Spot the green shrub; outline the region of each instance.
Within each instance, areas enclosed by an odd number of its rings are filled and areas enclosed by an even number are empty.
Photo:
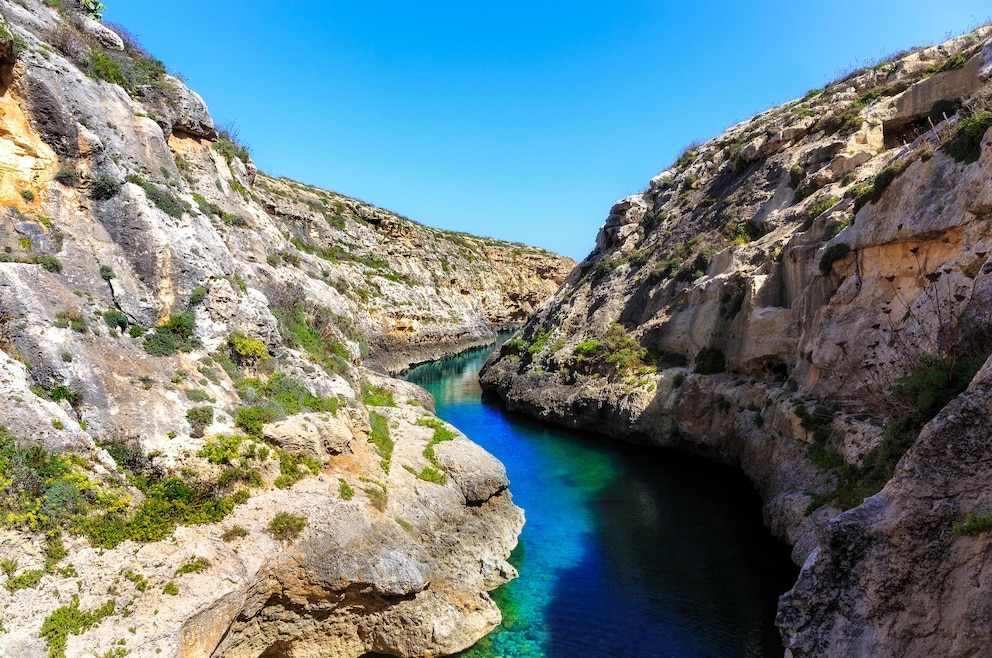
[[[447,482],[447,475],[442,471],[431,466],[424,466],[422,470],[418,473],[414,473],[418,479],[437,484],[444,486]]]
[[[789,169],[790,185],[795,189],[797,189],[805,177],[806,173],[804,165],[797,162]]]
[[[967,61],[967,57],[962,53],[956,53],[940,63],[936,63],[924,68],[924,72],[931,75],[946,71],[963,68]]]
[[[828,449],[814,442],[807,450],[807,456],[814,465],[823,470],[828,470],[841,467],[845,463],[843,457],[838,453]]]
[[[977,161],[981,154],[981,140],[992,124],[992,112],[984,111],[961,120],[950,140],[944,144],[943,149],[958,162],[969,164]]]
[[[127,181],[142,187],[148,199],[157,207],[170,216],[177,218],[181,217],[186,208],[169,191],[158,186],[134,174],[127,176]]]
[[[370,428],[369,441],[375,445],[382,459],[380,463],[384,471],[389,472],[391,454],[395,444],[391,438],[388,423],[384,417],[373,411],[369,411]]]
[[[164,585],[163,589],[163,593],[168,595],[175,596],[179,594],[179,590],[177,585],[174,582],[170,581]]]
[[[242,435],[220,435],[213,437],[203,445],[197,456],[204,457],[212,464],[227,464],[240,455],[240,449],[245,439]],[[211,423],[212,421],[212,408],[211,410]]]
[[[96,176],[93,180],[90,187],[90,195],[92,199],[99,201],[107,200],[116,196],[119,192],[124,183],[115,179],[110,174],[102,173]]]
[[[157,356],[169,356],[174,354],[178,351],[189,351],[192,347],[190,340],[195,329],[195,315],[193,311],[186,311],[168,319],[157,327],[154,334],[147,336],[144,340],[144,347],[147,353]]]
[[[574,349],[574,354],[581,358],[591,358],[600,354],[604,350],[601,341],[594,339],[586,339],[581,341]]]
[[[78,406],[82,396],[80,392],[63,385],[56,385],[48,389],[48,396],[52,401],[57,403],[64,400],[74,407]]]
[[[362,383],[362,402],[368,406],[384,406],[395,407],[396,405],[393,394],[389,389],[373,385],[367,381]]]
[[[283,511],[276,514],[268,525],[267,530],[275,539],[283,541],[292,540],[299,536],[307,524],[306,518],[288,513]]]
[[[113,270],[110,266],[106,265],[100,265],[100,277],[104,280],[108,282],[116,276]]]
[[[143,592],[147,590],[148,584],[148,580],[142,574],[136,573],[130,570],[126,570],[123,575],[126,579],[134,583],[136,588],[139,592]]]
[[[384,485],[379,485],[375,483],[379,486],[370,486],[363,489],[369,498],[370,502],[374,508],[381,512],[384,512],[388,504],[388,495],[385,489]]]
[[[696,354],[694,372],[698,374],[709,375],[721,373],[726,371],[726,362],[724,353],[719,348],[709,347],[704,347]]]
[[[424,451],[424,456],[433,461],[433,453],[431,448],[439,443],[452,440],[458,436],[456,432],[448,428],[442,420],[428,416],[424,416],[417,420],[416,425],[430,428],[434,430],[432,439]]]
[[[6,589],[12,593],[20,589],[33,588],[37,588],[45,572],[41,569],[33,569],[27,570],[18,575],[9,577],[5,584]]]
[[[304,477],[305,473],[301,471],[301,467],[305,467],[311,474],[316,475],[320,474],[321,468],[319,462],[312,458],[302,451],[294,452],[280,452],[279,456],[280,460],[280,474],[274,482],[275,487],[282,489],[292,485]]]
[[[79,174],[75,169],[68,167],[63,167],[55,174],[54,179],[61,184],[67,186],[73,186],[77,184],[79,180]]]
[[[89,58],[90,70],[95,77],[110,83],[118,85],[126,89],[128,85],[127,80],[119,63],[114,59],[100,51],[98,48],[94,48],[90,51]]]
[[[864,120],[860,115],[861,111],[865,105],[856,99],[842,109],[835,112],[819,122],[818,128],[824,131],[826,135],[832,135],[836,133],[847,135],[854,133],[860,128]]]
[[[331,397],[324,398],[315,396],[298,380],[276,373],[266,381],[250,378],[232,377],[236,382],[236,388],[244,403],[252,405],[264,404],[265,408],[272,414],[273,418],[300,413],[306,410],[313,412],[336,412],[338,404],[337,398]]]
[[[56,273],[60,273],[62,270],[62,265],[60,259],[52,255],[45,255],[40,258],[39,261],[43,269],[49,272]]]
[[[237,359],[254,360],[267,357],[268,353],[265,343],[257,338],[246,334],[240,331],[235,331],[229,336],[228,343]]]
[[[234,525],[221,535],[221,539],[225,542],[229,542],[235,539],[242,538],[248,536],[249,532],[247,529],[239,525]]]
[[[333,322],[340,327],[343,323],[326,307],[311,306],[303,301],[301,292],[299,298],[295,293],[286,301],[273,305],[270,309],[279,322],[280,333],[286,346],[302,349],[309,354],[314,361],[323,367],[326,371],[338,374],[347,379],[350,379],[349,368],[351,354],[341,342],[331,337],[319,328]]]
[[[10,30],[5,22],[0,22],[0,43],[9,44],[11,54],[16,58],[20,53],[29,49],[28,45],[24,38]]]
[[[190,295],[189,304],[190,307],[196,306],[204,301],[207,292],[206,288],[202,286],[197,286],[199,287],[194,288]]]
[[[128,333],[131,337],[135,338],[143,336],[145,334],[145,330],[141,327],[137,325],[131,325],[128,331]]]
[[[186,413],[187,420],[196,432],[200,433],[213,422],[214,416],[214,410],[212,406],[208,405],[191,407]]]
[[[108,512],[102,516],[88,517],[80,526],[94,547],[112,548],[128,539],[142,542],[157,541],[169,536],[177,525],[196,525],[220,521],[233,509],[237,501],[232,497],[216,498],[195,490],[175,476],[163,479],[139,477],[135,480],[145,497],[144,501],[131,517],[124,517],[120,511]]]
[[[156,332],[144,338],[143,345],[146,352],[154,356],[170,356],[176,354],[179,349],[179,345],[174,336],[171,332],[164,332],[160,330],[156,330]]]
[[[257,470],[244,468],[240,466],[227,468],[222,472],[217,481],[218,487],[223,488],[235,483],[243,483],[250,488],[260,488],[263,484],[263,480],[261,475]]]
[[[20,196],[26,201],[30,203],[34,201],[36,197],[32,190],[25,189],[20,191]]]
[[[211,565],[207,558],[192,556],[189,561],[178,568],[174,573],[174,577],[178,577],[190,573],[198,573],[206,570]]]
[[[118,328],[123,334],[128,328],[129,324],[127,316],[122,312],[116,309],[110,309],[104,312],[103,317],[104,321],[109,328]]]
[[[183,391],[187,399],[193,402],[198,402],[213,401],[213,398],[206,392],[201,389],[195,388],[191,388],[189,389],[184,389]]]
[[[825,195],[815,199],[814,204],[809,210],[807,214],[809,220],[812,220],[818,217],[835,205],[840,200],[836,197]]]
[[[271,410],[258,406],[242,406],[236,411],[234,424],[251,437],[261,438],[264,424],[269,423],[276,419]]]
[[[871,181],[860,184],[848,190],[844,196],[854,196],[854,209],[855,213],[868,202],[875,203],[880,199],[891,182],[912,163],[909,160],[889,165],[882,169]]]
[[[73,311],[62,311],[56,314],[56,321],[55,326],[59,328],[70,328],[74,331],[85,334],[88,330],[88,326],[84,318],[80,313]]]
[[[237,143],[232,139],[222,137],[213,143],[214,148],[225,160],[229,164],[236,158],[246,162],[250,156],[247,148]]]
[[[94,610],[80,610],[79,606],[80,602],[78,594],[73,593],[71,603],[67,606],[61,606],[45,618],[39,633],[39,637],[44,638],[48,649],[48,658],[65,658],[68,634],[78,635],[99,624],[104,618],[114,614],[116,604],[113,599],[109,599],[100,607]]]
[[[976,537],[980,534],[987,531],[992,530],[992,514],[979,516],[969,512],[964,523],[955,523],[953,527],[954,534],[958,536]]]
[[[916,372],[897,379],[892,392],[900,401],[911,406],[903,413],[886,423],[881,441],[862,461],[862,466],[846,465],[839,470],[836,491],[827,498],[844,510],[860,505],[866,497],[877,493],[891,478],[897,463],[915,442],[923,428],[934,416],[967,387],[984,360],[972,357],[961,358],[949,363],[929,355],[924,355],[921,368]]]
[[[339,478],[339,491],[340,495],[343,500],[348,501],[352,500],[354,494],[354,490],[343,478]]]
[[[834,263],[846,257],[851,251],[850,247],[844,243],[835,243],[825,250],[819,262],[819,269],[821,273],[825,274],[831,271]]]

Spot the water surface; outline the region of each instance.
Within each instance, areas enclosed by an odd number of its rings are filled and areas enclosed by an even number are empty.
[[[492,593],[504,614],[504,625],[461,656],[469,658],[544,656],[551,658],[637,657],[782,657],[780,638],[772,623],[777,597],[791,586],[797,573],[784,543],[774,540],[762,525],[759,500],[744,476],[728,468],[672,452],[612,442],[549,426],[503,411],[495,400],[482,400],[477,374],[492,347],[412,368],[405,378],[427,388],[437,400],[437,413],[505,463],[514,501],[525,510],[526,524],[511,560],[521,576]]]

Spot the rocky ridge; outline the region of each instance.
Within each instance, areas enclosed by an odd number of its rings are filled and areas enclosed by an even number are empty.
[[[857,655],[984,655],[992,590],[982,576],[989,567],[989,519],[988,364],[971,380],[988,356],[992,193],[992,29],[985,27],[945,43],[897,55],[732,127],[711,141],[692,145],[644,191],[616,203],[597,238],[596,248],[482,372],[483,387],[498,393],[510,408],[553,422],[631,441],[692,451],[742,468],[763,496],[766,523],[793,546],[793,558],[803,567],[795,588],[781,599],[778,620],[788,656]]]
[[[497,329],[515,326],[564,279],[573,262],[535,248],[433,229],[358,200],[258,172],[245,148],[213,122],[203,101],[119,27],[112,29],[85,15],[94,4],[72,0],[1,0],[0,13],[0,396],[5,412],[0,430],[0,579],[0,655],[359,656],[371,651],[401,656],[439,656],[466,648],[498,624],[501,614],[486,592],[516,575],[506,560],[523,523],[500,463],[432,415],[433,401],[421,389],[389,378],[384,372],[492,340]]]

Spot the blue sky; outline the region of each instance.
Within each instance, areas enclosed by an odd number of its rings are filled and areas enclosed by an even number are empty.
[[[987,0],[930,2],[672,2],[637,0],[550,2],[506,0],[412,1],[106,0],[105,20],[122,24],[206,100],[217,123],[234,123],[260,169],[357,197],[429,225],[542,246],[581,260],[590,250],[613,201],[645,188],[651,177],[668,166],[688,142],[713,137],[732,124],[805,93],[861,65],[915,45],[927,45],[968,30],[992,17]]]

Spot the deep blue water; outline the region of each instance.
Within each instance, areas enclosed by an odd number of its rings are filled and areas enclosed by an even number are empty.
[[[773,620],[777,597],[790,587],[797,573],[785,544],[773,539],[762,525],[759,499],[745,478],[735,470],[672,452],[612,442],[545,425],[502,410],[497,401],[482,399],[477,374],[491,347],[414,368],[405,377],[431,391],[437,402],[437,413],[506,464],[514,501],[525,510],[526,524],[512,559],[521,576],[492,593],[504,614],[504,625],[461,656],[472,658],[543,656],[551,658],[638,657],[782,657],[783,651]]]

